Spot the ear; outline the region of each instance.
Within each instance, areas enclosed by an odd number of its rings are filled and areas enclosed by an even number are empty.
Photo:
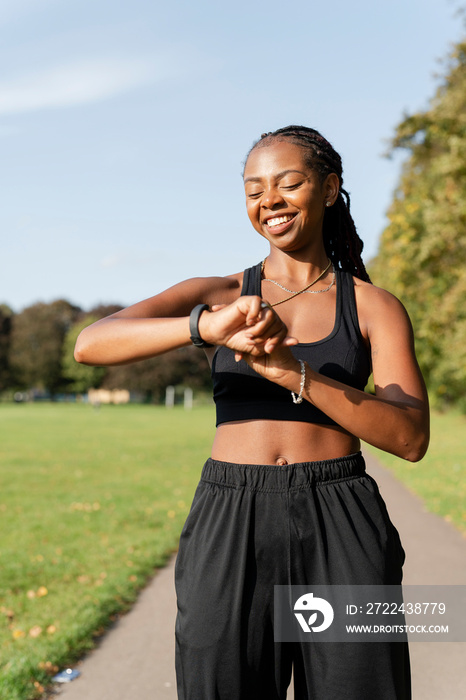
[[[339,190],[339,179],[337,173],[330,173],[326,178],[323,185],[323,191],[325,199],[326,206],[332,206],[335,202],[338,196]]]

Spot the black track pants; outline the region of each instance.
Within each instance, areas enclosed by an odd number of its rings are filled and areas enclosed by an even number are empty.
[[[363,457],[358,453],[341,459],[281,466],[269,465],[241,465],[207,460],[188,518],[182,532],[175,574],[178,603],[176,630],[176,662],[179,700],[281,700],[285,698],[293,666],[296,700],[407,700],[411,697],[408,649],[405,643],[274,643],[274,585],[301,584],[397,584],[401,582],[404,554],[398,534],[391,522],[375,481],[366,473]]]

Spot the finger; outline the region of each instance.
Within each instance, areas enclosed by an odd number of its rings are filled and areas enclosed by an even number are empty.
[[[255,320],[253,325],[255,334],[259,334],[263,329],[273,325],[273,324],[284,325],[283,322],[273,309],[265,302],[261,302],[259,309],[259,313]]]
[[[246,316],[246,325],[251,326],[255,325],[261,316],[261,305],[262,301],[260,297],[256,296],[248,297],[249,307]],[[247,299],[244,296],[243,299]]]
[[[283,346],[289,347],[297,345],[299,341],[296,337],[290,336],[286,336],[282,342]]]
[[[218,311],[226,307],[226,304],[216,304],[211,307],[212,312]]]
[[[263,310],[264,317],[252,327],[250,328],[249,333],[251,338],[255,339],[256,342],[263,342],[278,333],[283,333],[283,337],[285,337],[287,333],[287,329],[284,323],[272,312],[264,312]]]
[[[262,300],[260,307],[260,314],[257,321],[267,321],[271,322],[274,320],[279,320],[281,323],[281,320],[273,309],[269,302]]]
[[[264,349],[264,353],[268,354],[272,354],[282,343],[280,337],[274,336],[273,338],[269,338],[263,345]]]
[[[300,342],[297,338],[290,336],[285,335],[282,339],[278,336],[273,336],[269,338],[264,341],[264,346],[269,347],[273,346],[275,348],[280,345],[284,347],[290,347],[295,346]],[[268,353],[269,351],[267,348],[266,352]]]
[[[281,345],[283,345],[287,347],[291,345],[296,345],[297,339],[287,336],[287,330],[285,326],[278,332],[264,341],[264,351],[266,354],[270,354],[277,348]],[[286,339],[289,339],[291,342],[284,343]]]
[[[250,353],[255,355],[268,354],[276,347],[280,345],[284,336],[281,333],[276,335],[270,336],[262,338],[254,338],[250,339],[251,344],[251,348]]]

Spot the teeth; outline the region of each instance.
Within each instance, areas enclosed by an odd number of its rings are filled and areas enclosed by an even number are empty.
[[[278,217],[267,220],[267,225],[270,227],[279,225],[287,222],[291,220],[293,217],[292,215],[287,215],[279,217]]]

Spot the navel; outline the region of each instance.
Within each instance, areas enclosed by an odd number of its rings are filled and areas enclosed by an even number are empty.
[[[277,457],[276,464],[279,466],[285,466],[289,464],[287,460],[283,457],[279,457],[278,459]]]

